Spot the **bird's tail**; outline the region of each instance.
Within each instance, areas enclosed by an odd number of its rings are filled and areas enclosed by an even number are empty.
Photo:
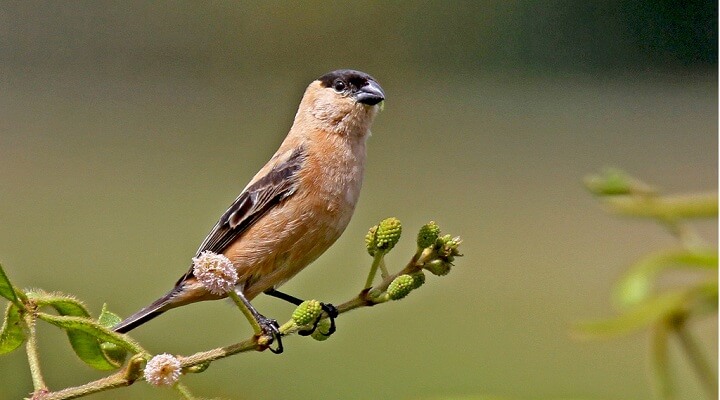
[[[175,296],[176,289],[174,289],[148,306],[135,313],[122,321],[113,327],[113,331],[120,333],[125,333],[147,322],[163,313],[173,307],[169,307],[171,303],[171,299]]]

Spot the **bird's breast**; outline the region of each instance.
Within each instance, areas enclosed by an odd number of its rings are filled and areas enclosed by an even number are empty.
[[[298,174],[298,186],[293,194],[258,220],[237,242],[230,246],[227,253],[238,269],[241,282],[245,282],[245,294],[250,298],[271,287],[276,287],[293,276],[324,253],[341,235],[349,223],[359,196],[362,184],[365,158],[364,140],[351,143],[345,140],[332,140],[314,148],[309,146],[306,159]]]

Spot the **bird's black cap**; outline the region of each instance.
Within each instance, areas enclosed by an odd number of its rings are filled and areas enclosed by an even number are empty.
[[[354,70],[344,69],[330,72],[322,76],[318,79],[323,87],[333,88],[338,89],[338,84],[342,84],[344,88],[354,95],[358,102],[365,104],[372,105],[377,104],[385,99],[384,91],[373,77],[363,72]]]

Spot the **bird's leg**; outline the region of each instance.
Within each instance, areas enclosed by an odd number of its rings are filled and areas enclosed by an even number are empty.
[[[327,332],[320,332],[325,336],[331,336],[336,330],[335,319],[338,315],[338,310],[334,305],[327,303],[321,303],[321,308],[328,316],[331,324]],[[273,288],[272,288],[265,291],[264,293],[268,295],[288,302],[297,306],[304,302],[303,300],[288,294],[279,291]],[[306,336],[312,334],[317,328],[322,316],[321,314],[316,319],[310,329],[297,331],[300,336]]]
[[[263,337],[269,337],[270,341],[264,345],[274,354],[279,354],[283,352],[283,347],[278,323],[276,320],[267,318],[258,312],[246,298],[240,289],[230,292],[232,298],[243,313],[253,328],[256,336],[259,338]],[[277,342],[277,347],[274,349],[270,346],[273,342]]]

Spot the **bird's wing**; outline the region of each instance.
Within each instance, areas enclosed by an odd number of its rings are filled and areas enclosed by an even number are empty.
[[[205,251],[210,251],[220,254],[231,243],[263,215],[275,206],[294,194],[297,188],[298,178],[298,173],[305,159],[305,153],[303,148],[298,148],[291,153],[286,161],[279,163],[266,174],[247,187],[235,200],[215,225],[197,250],[196,256]],[[192,275],[192,268],[176,283],[179,284]]]

